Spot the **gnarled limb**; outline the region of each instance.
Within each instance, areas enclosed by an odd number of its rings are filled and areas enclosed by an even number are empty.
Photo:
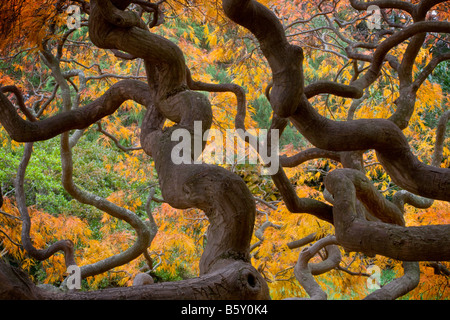
[[[333,219],[332,206],[320,201],[314,199],[304,198],[300,198],[298,197],[294,188],[289,180],[286,175],[281,165],[276,174],[272,175],[272,179],[278,189],[282,195],[284,201],[289,211],[295,213],[307,213],[312,214],[320,219],[324,220],[328,222],[333,223]]]
[[[252,268],[249,263],[249,247],[253,229],[255,213],[255,203],[252,195],[241,178],[220,167],[204,164],[174,164],[171,158],[173,148],[178,142],[172,141],[171,137],[174,130],[183,129],[193,135],[194,121],[202,121],[202,134],[210,127],[212,120],[211,106],[205,96],[197,92],[188,90],[184,58],[179,48],[169,41],[137,27],[122,28],[106,18],[94,12],[103,10],[96,4],[91,9],[90,28],[94,43],[102,47],[113,47],[144,59],[151,93],[154,99],[152,105],[148,107],[141,128],[141,144],[145,152],[153,157],[159,180],[162,194],[165,201],[174,207],[182,209],[194,207],[204,210],[210,221],[207,244],[200,262],[200,274],[205,276],[220,269],[216,276],[226,272],[224,268],[229,267],[238,261],[242,261]],[[259,292],[265,296],[266,285],[262,278],[258,275],[253,277],[252,284],[259,284]],[[166,117],[178,124],[169,128],[161,127]],[[105,23],[110,25],[108,32],[102,34],[102,39],[97,38],[101,29]],[[193,161],[199,154],[192,154]],[[121,39],[126,35],[127,42]]]
[[[352,85],[362,89],[366,88],[376,80],[381,69],[382,64],[389,50],[390,50],[397,45],[417,34],[428,32],[450,32],[450,23],[446,22],[432,21],[420,21],[404,28],[391,36],[379,44],[371,59],[371,65],[364,75],[353,82]]]
[[[430,198],[442,200],[450,200],[450,170],[426,165],[419,161],[411,152],[407,141],[401,130],[391,121],[382,119],[364,119],[339,122],[330,120],[322,116],[313,108],[305,97],[290,120],[309,141],[318,148],[334,151],[348,151],[376,149],[378,158],[395,183],[405,189],[419,195]]]
[[[388,223],[404,226],[405,222],[402,211],[399,208],[382,196],[365,175],[359,171],[351,169],[340,169],[339,171],[349,179],[351,180],[355,188],[356,196],[370,213],[382,221]]]
[[[408,143],[398,126],[387,120],[376,119],[372,120],[356,120],[344,122],[334,122],[319,115],[312,107],[304,94],[300,101],[295,113],[288,112],[291,121],[304,136],[314,145],[319,148],[332,151],[350,151],[375,149],[382,164],[397,184],[407,190],[425,197],[443,200],[450,200],[450,170],[432,167],[423,164],[410,152]],[[275,63],[269,63],[274,74],[284,71],[288,62],[280,63],[280,57],[273,56],[274,46],[286,48],[286,40],[281,31],[281,27],[275,16],[268,9],[254,1],[223,1],[225,13],[234,21],[250,30],[258,39],[268,60],[274,59]],[[404,28],[380,43],[372,57],[370,67],[363,76],[352,82],[351,86],[362,90],[369,86],[377,78],[384,60],[389,50],[400,43],[418,34],[426,32],[450,32],[450,23],[433,21],[419,21],[409,26]],[[274,105],[277,95],[272,87],[270,94],[270,101],[276,114],[282,116]],[[378,1],[383,5],[403,6],[400,1]],[[302,82],[292,82],[291,86],[304,86]],[[284,54],[283,59],[288,60],[290,55]],[[406,9],[410,10],[412,5],[406,5]],[[360,6],[359,1],[351,5]],[[402,97],[410,96],[405,92]],[[298,72],[302,69],[292,69]],[[304,91],[300,87],[296,89]]]
[[[57,294],[51,294],[47,292],[40,292],[38,297],[42,299],[65,300],[163,300],[171,300],[175,299],[180,300],[251,300],[258,299],[263,300],[268,298],[268,289],[266,284],[261,282],[260,277],[256,270],[248,264],[241,261],[235,261],[225,268],[191,279],[173,282],[157,283],[143,286],[119,288],[110,288],[98,291],[72,292]]]
[[[363,299],[365,300],[393,300],[406,294],[415,288],[416,288],[419,283],[420,279],[420,270],[418,262],[411,262],[403,262],[404,274],[402,277],[393,280],[379,289],[370,294]]]
[[[400,9],[405,11],[411,14],[413,14],[414,9],[414,5],[410,3],[404,1],[398,0],[375,0],[366,2],[355,0],[350,0],[350,4],[351,4],[353,8],[360,10],[367,10],[370,5],[375,5],[381,8],[391,8]]]
[[[322,94],[330,94],[342,97],[351,98],[357,99],[362,97],[363,91],[355,86],[342,84],[333,81],[321,80],[322,81],[317,81],[306,86],[304,90],[305,95],[308,99],[317,95]]]
[[[398,207],[404,212],[404,205],[409,204],[417,208],[425,209],[430,207],[434,204],[434,200],[418,196],[412,193],[405,190],[400,190],[394,194],[392,201]],[[450,111],[446,111],[440,118],[436,130],[436,137],[434,151],[431,164],[436,167],[440,167],[441,162],[443,158],[443,147],[444,143],[446,126],[450,116]]]
[[[363,252],[369,255],[376,254],[380,254],[395,259],[405,261],[423,261],[450,260],[450,225],[434,225],[414,227],[406,227],[380,222],[366,221],[356,216],[355,208],[356,194],[356,189],[353,183],[346,175],[345,170],[334,170],[328,174],[325,180],[326,187],[334,198],[333,216],[336,233],[336,237],[340,245],[350,251],[356,251]]]
[[[187,69],[187,84],[191,90],[201,90],[211,92],[232,92],[236,96],[237,102],[237,111],[235,119],[235,129],[241,129],[246,131],[245,125],[246,109],[246,98],[244,89],[240,86],[236,84],[231,83],[223,84],[218,84],[206,83],[198,81],[193,80],[189,69]]]
[[[13,140],[20,142],[31,142],[45,140],[52,138],[66,131],[77,129],[83,129],[103,118],[115,112],[121,105],[125,101],[130,99],[138,102],[144,105],[148,105],[151,100],[147,101],[152,96],[145,97],[146,101],[142,101],[143,97],[141,93],[149,90],[148,86],[143,82],[136,80],[122,80],[110,87],[103,95],[92,102],[81,108],[65,111],[40,121],[33,122],[22,119],[17,113],[14,107],[8,99],[0,92],[0,122]]]
[[[325,150],[317,148],[311,148],[306,150],[301,151],[293,156],[289,156],[284,155],[280,156],[280,163],[282,167],[295,167],[307,161],[319,158],[328,158],[333,160],[339,162],[341,161],[341,157],[339,153]]]
[[[98,196],[82,190],[75,185],[72,175],[73,171],[72,153],[69,144],[69,137],[67,131],[61,135],[61,152],[62,174],[62,184],[67,192],[78,201],[84,204],[88,204],[94,206],[99,209],[116,218],[123,220],[128,223],[136,230],[137,238],[134,244],[125,251],[97,262],[89,265],[85,265],[80,268],[81,274],[81,278],[84,278],[102,273],[115,267],[123,265],[133,260],[141,255],[150,245],[152,236],[150,230],[144,222],[134,213],[124,208],[118,206]]]
[[[224,0],[222,2],[225,13],[229,18],[238,24],[246,28],[255,35],[259,42],[262,50],[272,70],[273,84],[270,94],[270,100],[273,110],[281,117],[289,117],[295,110],[295,106],[298,104],[303,93],[303,71],[302,67],[303,57],[302,49],[287,42],[283,27],[274,14],[268,9],[256,1],[252,0]]]
[[[310,299],[317,300],[327,300],[327,295],[318,284],[313,277],[313,271],[317,275],[328,271],[338,266],[341,259],[339,248],[334,245],[338,244],[335,236],[329,236],[319,240],[309,247],[303,249],[300,254],[294,269],[294,273],[297,279],[310,296]],[[330,254],[327,260],[313,266],[307,262],[324,247],[326,247]]]
[[[5,263],[2,258],[0,260],[0,300],[24,300],[39,299],[39,291],[34,284],[28,277],[26,273],[20,269],[14,267]]]
[[[16,197],[17,206],[21,215],[22,225],[21,238],[23,247],[30,256],[40,261],[46,260],[57,252],[59,251],[63,251],[65,260],[66,267],[72,265],[76,265],[74,254],[74,243],[70,240],[60,240],[54,243],[45,249],[38,249],[33,246],[30,236],[31,221],[26,204],[26,200],[24,186],[24,180],[26,169],[32,153],[33,143],[26,143],[23,156],[17,172],[17,176],[15,181]]]
[[[30,236],[31,221],[26,203],[26,199],[24,187],[24,181],[27,167],[31,157],[33,149],[33,143],[27,143],[24,148],[24,152],[18,169],[16,178],[14,182],[15,186],[17,206],[21,216],[22,226],[21,236],[22,246],[30,256],[40,261],[45,260],[54,255],[56,252],[63,251],[65,260],[66,267],[72,265],[76,265],[74,254],[74,243],[70,240],[60,240],[54,243],[45,249],[38,249],[33,246]],[[17,87],[13,86],[0,88],[2,92],[13,92],[16,96],[21,109],[28,118],[31,123],[35,123],[37,120],[26,108],[21,92]]]

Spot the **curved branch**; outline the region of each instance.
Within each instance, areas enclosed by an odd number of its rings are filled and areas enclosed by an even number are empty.
[[[284,29],[275,14],[264,6],[256,1],[252,0],[223,0],[222,3],[225,14],[236,23],[248,29],[258,40],[264,55],[267,59],[273,74],[273,86],[270,93],[270,102],[273,109],[280,117],[288,117],[295,111],[295,107],[300,100],[303,93],[303,71],[302,67],[303,57],[303,53],[301,48],[288,43],[285,34]]]
[[[417,34],[429,32],[437,32],[450,33],[450,22],[432,21],[420,21],[400,30],[379,44],[371,60],[371,66],[362,77],[354,81],[351,85],[352,85],[361,89],[366,88],[376,80],[381,69],[382,64],[389,50],[413,36]]]
[[[13,244],[21,248],[24,247],[21,244],[17,243],[4,231],[0,229],[0,233],[1,233]],[[0,253],[0,257],[2,257],[3,256],[5,251],[7,252],[9,250],[5,249]]]
[[[256,238],[258,238],[259,241],[258,241],[254,244],[251,246],[249,251],[251,252],[259,246],[260,246],[265,239],[264,236],[264,232],[268,227],[272,227],[276,229],[280,229],[282,227],[279,225],[277,225],[269,221],[265,221],[254,233]]]
[[[297,248],[302,247],[316,240],[318,240],[322,238],[318,236],[317,233],[312,233],[307,236],[301,239],[297,240],[287,243],[287,245],[289,249],[293,249]]]
[[[358,10],[367,10],[369,6],[374,5],[375,5],[381,8],[387,8],[400,9],[405,11],[411,14],[412,16],[414,9],[414,5],[411,3],[399,0],[376,0],[365,2],[354,0],[350,0],[350,3],[352,7]]]
[[[69,134],[66,132],[61,135],[61,153],[62,175],[62,183],[66,191],[79,202],[94,206],[99,209],[114,217],[122,220],[128,223],[136,230],[137,238],[134,244],[129,248],[123,252],[105,259],[89,265],[85,265],[81,267],[81,277],[84,278],[102,273],[113,268],[127,263],[138,257],[147,249],[150,244],[150,231],[147,226],[137,215],[130,211],[114,204],[98,196],[79,189],[75,184],[72,177],[73,170],[72,153],[69,144]]]
[[[325,80],[321,80],[308,85],[305,87],[304,92],[308,99],[317,95],[322,94],[330,94],[342,97],[356,99],[361,98],[363,94],[363,90],[355,86],[342,84],[332,81]]]
[[[412,153],[405,137],[400,129],[392,121],[381,119],[363,119],[337,122],[323,117],[313,108],[305,97],[290,120],[300,132],[304,136],[314,145],[319,148],[332,151],[350,151],[375,149],[378,157],[383,166],[396,184],[409,191],[428,198],[450,201],[450,170],[422,164]]]
[[[439,167],[443,158],[443,149],[445,137],[446,127],[450,119],[450,110],[447,110],[447,111],[443,113],[438,122],[436,130],[436,134],[434,151],[433,155],[432,164],[434,166]]]
[[[341,262],[341,253],[339,247],[336,245],[328,245],[323,248],[326,250],[326,257],[323,261],[316,263],[310,263],[308,264],[312,275],[319,275],[327,272],[338,267],[340,262]]]
[[[368,211],[383,222],[404,226],[405,222],[402,211],[399,208],[382,196],[369,180],[364,173],[353,169],[339,169],[339,171],[352,181],[356,192],[356,196],[363,204]]]
[[[265,300],[268,296],[268,289],[265,283],[259,276],[255,269],[241,261],[236,261],[225,268],[191,279],[171,282],[157,283],[142,286],[115,288],[109,288],[97,291],[87,291],[60,293],[53,293],[40,291],[38,297],[41,299],[64,300],[116,300],[120,299],[137,300],[151,300],[174,299],[174,297],[181,300],[221,300],[225,299],[236,300],[251,300],[256,299]]]
[[[272,179],[282,196],[286,206],[289,211],[293,213],[308,213],[313,215],[320,219],[328,222],[333,223],[333,219],[332,206],[326,204],[320,201],[314,199],[304,198],[299,198],[294,188],[289,180],[286,175],[282,167],[280,166],[276,174],[272,175]]]
[[[433,71],[439,63],[444,62],[442,61],[450,60],[450,52],[449,52],[437,56],[432,58],[430,62],[425,66],[419,75],[418,75],[413,84],[413,88],[414,90],[418,90],[421,85],[428,77]]]
[[[225,268],[244,262],[251,270],[249,250],[256,210],[255,202],[243,179],[219,166],[187,163],[175,164],[172,158],[172,152],[177,142],[172,140],[172,132],[182,129],[191,138],[194,133],[194,122],[201,121],[201,137],[210,128],[212,121],[212,112],[210,102],[202,93],[189,90],[187,83],[187,70],[183,54],[178,46],[166,39],[138,27],[122,28],[106,17],[100,2],[96,0],[92,4],[89,26],[91,40],[99,47],[109,49],[117,49],[144,59],[152,101],[152,106],[148,108],[141,126],[141,145],[146,153],[154,159],[163,198],[172,207],[182,209],[194,207],[203,210],[209,218],[208,240],[200,261],[200,274],[205,276],[218,270],[226,274]],[[251,271],[251,284],[258,287],[254,294],[268,295],[267,285],[260,275],[256,275]],[[198,149],[194,147],[190,160],[195,161],[204,147],[204,143]],[[169,128],[162,128],[166,117],[177,124]]]
[[[340,163],[341,159],[340,154],[337,152],[329,151],[317,148],[311,148],[306,150],[301,151],[295,155],[289,157],[285,155],[280,156],[280,163],[282,167],[295,167],[307,161],[319,158],[326,158],[331,159]]]
[[[117,13],[118,15],[127,14],[122,8],[125,9],[131,1],[115,0],[122,5],[111,9],[116,13],[110,12],[111,0],[93,0],[91,6],[91,14],[89,20],[89,35],[92,42],[97,46],[104,49],[116,49],[127,53],[130,55],[144,59],[146,65],[151,64],[158,67],[154,69],[155,73],[151,75],[147,71],[147,76],[155,77],[155,81],[150,81],[156,96],[154,100],[158,108],[165,108],[157,103],[176,93],[186,90],[186,68],[184,56],[179,47],[169,40],[165,38],[150,32],[147,27],[139,24],[135,24],[131,21],[129,27],[122,27],[121,23],[117,24],[113,16]],[[143,23],[139,17],[139,22]],[[164,113],[167,111],[160,109]],[[174,119],[173,122],[179,122]]]
[[[337,240],[346,250],[363,252],[369,255],[378,254],[402,261],[429,261],[450,260],[450,225],[433,225],[414,227],[404,227],[381,222],[366,221],[358,217],[355,211],[356,191],[354,184],[346,175],[346,171],[340,170],[334,170],[326,176],[325,181],[326,187],[334,197],[334,201],[333,214]]]
[[[21,239],[23,247],[30,256],[40,261],[46,260],[57,252],[62,250],[64,253],[66,269],[71,265],[76,265],[74,254],[74,243],[70,240],[60,240],[54,243],[45,249],[36,249],[33,245],[30,237],[31,221],[26,204],[26,200],[24,188],[24,180],[26,169],[32,153],[33,143],[25,143],[24,153],[17,172],[17,176],[15,181],[16,197],[17,206],[21,215],[22,225]]]
[[[97,122],[97,131],[103,134],[114,142],[115,145],[120,149],[125,152],[131,151],[140,150],[143,148],[141,147],[126,147],[121,144],[118,139],[111,134],[104,130],[100,122]],[[70,143],[71,146],[73,146],[73,143]]]
[[[6,86],[0,87],[0,92],[4,93],[9,92],[13,93],[15,96],[20,109],[29,121],[37,121],[36,117],[31,113],[25,105],[23,95],[19,88],[13,85],[9,85],[11,86]]]
[[[327,295],[318,284],[315,280],[311,271],[311,265],[307,263],[313,256],[319,252],[319,250],[327,246],[334,247],[333,253],[336,253],[335,248],[339,253],[339,249],[332,245],[338,244],[335,236],[329,236],[319,240],[311,246],[302,250],[294,269],[294,273],[297,279],[310,296],[310,299],[317,300],[327,300]],[[340,254],[333,254],[333,258],[329,260],[330,263],[327,262],[326,268],[320,271],[324,271],[326,269],[330,270],[336,267],[340,262],[341,259]],[[317,274],[319,270],[315,270]]]
[[[246,109],[246,97],[244,89],[240,86],[236,84],[229,83],[223,84],[218,84],[206,83],[198,81],[193,81],[190,70],[187,67],[187,83],[188,87],[192,90],[198,90],[212,92],[232,92],[236,96],[237,102],[237,113],[235,119],[235,129],[241,129],[246,131],[245,125]]]
[[[400,190],[394,194],[392,201],[398,207],[404,212],[404,205],[409,204],[417,208],[425,209],[430,207],[434,204],[434,200],[418,196],[412,193],[405,190]],[[445,136],[446,126],[448,121],[450,117],[450,111],[446,111],[439,120],[436,130],[436,138],[434,151],[432,161],[432,165],[436,167],[440,167],[441,162],[443,158],[443,148]]]
[[[142,20],[140,16],[133,12],[124,10],[132,1],[115,1],[115,5],[109,0],[96,0],[97,4],[102,7],[101,13],[104,19],[113,24],[119,27],[127,28],[136,26],[140,26],[142,28],[146,27]],[[116,7],[118,4],[121,8]]]
[[[115,112],[125,100],[134,100],[144,105],[148,105],[151,101],[151,96],[145,97],[146,101],[142,101],[142,92],[148,92],[148,87],[145,83],[135,80],[124,80],[116,83],[107,90],[101,97],[81,108],[65,111],[53,116],[40,121],[33,122],[24,120],[18,115],[10,101],[0,92],[0,122],[4,127],[12,139],[19,142],[31,142],[45,140],[52,138],[66,131],[77,129],[83,129],[103,118]]]
[[[434,200],[422,197],[412,194],[412,193],[405,190],[400,190],[393,195],[392,201],[403,213],[405,204],[408,204],[415,207],[416,208],[425,209],[431,207],[431,206],[434,202]]]
[[[40,261],[46,260],[57,252],[62,250],[64,253],[66,269],[71,265],[76,265],[74,254],[74,243],[70,240],[60,240],[54,243],[45,249],[37,249],[33,246],[30,235],[31,225],[31,221],[26,204],[26,199],[24,187],[24,181],[27,167],[31,157],[33,148],[33,143],[25,143],[24,152],[18,169],[16,178],[14,182],[16,194],[16,198],[17,206],[21,216],[22,225],[21,238],[23,247],[30,256]],[[35,123],[37,119],[27,111],[22,95],[22,94],[18,88],[14,86],[7,87],[4,92],[13,92],[16,96],[21,109],[29,119],[30,123]],[[0,93],[0,94],[10,105],[10,102]]]
[[[420,279],[420,268],[418,262],[403,262],[404,274],[403,276],[392,281],[382,287],[374,292],[365,297],[364,300],[393,300],[406,294],[416,288],[419,283]]]
[[[423,0],[416,4],[416,15],[421,17],[425,17],[428,11],[435,6],[441,3],[448,1],[449,0]]]

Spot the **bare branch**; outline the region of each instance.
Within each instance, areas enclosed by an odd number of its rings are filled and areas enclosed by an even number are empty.
[[[413,86],[414,90],[417,91],[422,84],[434,70],[438,64],[444,61],[449,60],[450,60],[450,52],[433,57],[430,61],[423,69],[419,75],[418,75],[414,81]]]
[[[412,290],[418,286],[420,278],[420,270],[418,262],[403,262],[404,274],[403,276],[392,281],[382,287],[374,292],[365,297],[364,300],[393,300],[404,295]]]
[[[64,253],[66,267],[76,264],[74,256],[74,243],[70,240],[60,240],[54,243],[47,248],[42,250],[36,249],[33,245],[30,237],[31,221],[25,201],[24,179],[27,166],[29,162],[32,153],[33,143],[25,143],[24,153],[17,172],[17,176],[15,181],[16,197],[17,206],[21,215],[22,223],[22,232],[21,236],[23,247],[29,255],[38,260],[42,261],[47,259],[59,251],[63,251]]]
[[[121,144],[118,139],[111,134],[104,130],[100,122],[97,122],[97,131],[100,132],[106,136],[113,141],[118,148],[125,152],[138,150],[142,150],[142,147],[126,147]]]
[[[13,140],[20,142],[29,142],[49,139],[68,130],[79,129],[83,129],[96,122],[106,116],[111,114],[117,110],[124,101],[131,99],[136,101],[144,105],[149,105],[151,101],[151,96],[144,97],[143,93],[148,92],[148,87],[145,83],[134,80],[123,80],[115,84],[100,97],[82,108],[63,112],[56,115],[37,122],[32,122],[24,120],[16,113],[14,108],[5,96],[0,93],[0,122],[8,132]]]
[[[312,199],[306,198],[299,198],[294,188],[289,180],[286,175],[282,167],[280,167],[278,171],[272,178],[277,188],[280,192],[287,207],[290,212],[295,213],[308,213],[312,214],[317,217],[328,222],[333,223],[333,218],[332,207],[320,201]]]
[[[294,273],[297,279],[310,296],[310,299],[317,300],[327,300],[327,295],[321,288],[315,280],[311,271],[308,261],[324,247],[333,245],[338,244],[335,236],[328,236],[318,241],[311,246],[302,250],[300,254],[297,262],[294,269]],[[330,270],[338,265],[340,261],[340,254],[336,256],[336,258],[330,265]]]
[[[293,249],[301,247],[306,245],[314,241],[321,239],[323,237],[319,237],[318,238],[317,233],[311,233],[311,234],[301,239],[287,243],[287,246],[291,249]]]
[[[327,158],[339,162],[341,161],[340,154],[336,152],[330,151],[325,150],[317,148],[311,148],[309,149],[300,151],[300,152],[293,156],[289,157],[285,155],[280,156],[280,163],[282,167],[295,167],[307,161],[320,158]]]
[[[246,28],[255,35],[259,42],[262,50],[272,69],[273,73],[273,86],[271,90],[270,102],[275,112],[281,117],[287,117],[292,114],[301,97],[303,90],[303,78],[302,71],[303,53],[301,48],[291,45],[287,41],[283,27],[276,16],[268,9],[256,1],[252,0],[241,1],[231,0],[224,0],[222,2],[225,13],[230,19]]]
[[[6,232],[0,229],[0,233],[2,233],[10,242],[19,247],[24,247],[21,244],[17,243],[13,240],[12,239]],[[3,253],[3,251],[1,255],[0,253],[0,259],[1,257]]]
[[[381,8],[387,8],[400,9],[405,11],[411,14],[412,16],[414,9],[414,5],[411,3],[399,0],[376,0],[365,2],[354,0],[350,0],[350,5],[351,3],[352,7],[358,10],[367,10],[370,5],[375,5]]]
[[[404,227],[380,222],[366,221],[357,217],[355,210],[356,192],[354,184],[346,176],[345,171],[339,170],[335,170],[326,175],[325,182],[326,187],[334,197],[334,224],[338,241],[346,250],[363,252],[369,255],[375,254],[379,254],[399,260],[404,261],[425,261],[450,260],[450,225],[431,225],[415,227]]]
[[[15,216],[3,211],[4,210],[0,210],[0,214],[1,214],[9,218],[13,219],[22,220],[20,217]]]

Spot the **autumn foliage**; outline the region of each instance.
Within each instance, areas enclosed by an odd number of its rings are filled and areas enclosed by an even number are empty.
[[[136,273],[147,272],[158,282],[182,280],[198,276],[200,259],[207,240],[208,217],[199,209],[176,210],[162,199],[153,160],[140,147],[140,127],[145,111],[143,105],[128,100],[114,113],[83,130],[73,150],[74,180],[79,187],[135,214],[146,223],[156,222],[157,232],[144,254],[129,262],[83,280],[83,291],[116,286],[131,286]],[[87,30],[89,1],[38,0],[34,1],[11,0],[0,4],[1,17],[9,17],[1,22],[0,87],[15,85],[25,97],[25,104],[38,119],[49,118],[65,108],[57,76],[62,75],[70,93],[69,101],[73,108],[81,108],[101,96],[113,85],[124,79],[147,80],[143,58],[125,59],[113,51],[100,49],[91,42]],[[244,87],[247,104],[247,116],[244,123],[247,128],[269,128],[273,116],[266,94],[272,82],[271,69],[256,38],[246,29],[234,23],[223,13],[221,1],[159,1],[164,21],[152,28],[153,32],[174,42],[183,52],[193,80],[211,84],[232,83]],[[125,251],[137,240],[136,232],[127,223],[91,206],[79,203],[65,191],[60,182],[62,173],[58,137],[49,142],[34,142],[32,160],[25,177],[26,200],[31,222],[30,238],[37,249],[44,249],[58,240],[69,239],[74,243],[76,263],[81,266],[92,264]],[[294,242],[314,234],[313,242],[335,233],[333,225],[310,214],[291,212],[270,177],[261,175],[261,165],[226,164],[221,166],[243,178],[256,202],[256,218],[250,250],[251,263],[267,282],[272,299],[309,296],[297,280],[293,271],[303,247],[295,247]],[[288,41],[304,49],[303,70],[307,84],[321,79],[350,84],[355,75],[366,71],[370,62],[348,58],[346,47],[357,42],[377,40],[365,24],[365,11],[354,10],[348,1],[258,1],[272,10],[284,27]],[[21,217],[15,199],[15,174],[24,150],[23,144],[15,142],[0,125],[0,185],[3,195],[3,204],[0,209],[0,258],[24,269],[36,284],[61,285],[67,275],[63,253],[58,253],[43,261],[31,258],[21,245]],[[448,58],[442,60],[420,86],[409,123],[403,131],[414,155],[425,164],[431,164],[435,156],[438,121],[449,110]],[[384,63],[377,81],[365,90],[363,98],[358,100],[329,94],[316,95],[309,100],[318,112],[329,119],[340,121],[352,119],[388,119],[393,115],[402,88],[397,71],[388,63]],[[371,256],[358,252],[347,252],[340,246],[341,261],[337,267],[315,278],[330,299],[362,299],[374,290],[367,287],[372,275],[370,267],[376,265],[381,271],[381,286],[403,275],[402,262],[382,255]],[[324,190],[324,179],[328,173],[344,166],[329,154],[283,168],[298,197],[331,203]],[[420,266],[420,282],[415,289],[404,295],[403,299],[449,299],[450,263],[443,261],[421,261]],[[408,204],[403,206],[405,226],[450,225],[450,206],[448,202],[435,200],[429,207],[420,209]],[[232,92],[205,91],[212,106],[212,128],[223,131],[234,128],[238,101]],[[362,171],[386,199],[392,200],[401,189],[391,178],[372,149],[361,153]],[[449,56],[448,34],[428,32],[413,64],[413,73],[418,74],[439,54]],[[314,146],[289,123],[281,136],[281,155],[287,159]],[[409,24],[411,18],[399,9],[385,9],[384,30],[394,29],[394,24]],[[76,5],[82,9],[80,29],[67,29],[68,5]],[[436,166],[450,169],[449,134],[445,128],[441,160]],[[429,18],[446,22],[449,18],[448,2],[439,3]],[[406,41],[389,50],[391,62],[402,60],[408,45]],[[361,46],[356,53],[361,56],[373,54],[373,48]],[[320,262],[326,258],[327,250],[322,250],[310,262]],[[19,108],[17,97],[11,93],[4,94]],[[152,21],[149,13],[144,19]]]

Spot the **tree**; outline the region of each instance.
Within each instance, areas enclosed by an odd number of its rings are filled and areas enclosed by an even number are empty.
[[[200,260],[198,277],[170,283],[82,292],[51,293],[38,288],[2,262],[0,272],[2,297],[83,299],[98,298],[268,299],[270,294],[262,263],[253,268],[251,251],[264,244],[266,229],[280,227],[268,220],[255,231],[258,243],[253,238],[257,209],[254,196],[243,179],[230,170],[214,164],[174,163],[170,155],[178,143],[171,138],[176,129],[185,129],[194,137],[196,123],[200,120],[202,136],[213,124],[218,110],[203,92],[227,92],[235,95],[237,106],[234,116],[234,128],[244,130],[253,124],[246,120],[246,94],[256,99],[264,93],[273,111],[270,127],[281,134],[290,123],[313,146],[292,156],[282,156],[278,170],[271,177],[288,211],[310,215],[331,226],[332,234],[315,233],[290,247],[316,242],[301,252],[294,268],[295,276],[311,298],[327,298],[313,276],[339,267],[342,257],[340,248],[370,257],[378,255],[404,262],[404,275],[370,294],[368,298],[397,298],[414,289],[420,280],[419,261],[429,261],[444,274],[449,271],[440,261],[450,261],[450,228],[445,217],[439,225],[406,226],[404,204],[427,209],[435,202],[448,202],[450,198],[450,173],[444,143],[449,111],[435,110],[431,115],[438,117],[433,160],[427,161],[415,155],[405,133],[413,122],[419,123],[421,135],[430,130],[415,116],[429,117],[431,111],[417,103],[421,88],[434,88],[428,79],[437,67],[448,60],[448,2],[421,0],[413,3],[393,0],[341,3],[337,1],[244,1],[226,0],[182,5],[175,1],[150,2],[137,0],[74,0],[89,21],[79,21],[81,28],[88,28],[90,41],[96,47],[124,59],[126,76],[103,74],[85,77],[84,71],[91,68],[78,61],[79,56],[68,60],[67,40],[76,31],[65,26],[68,1],[47,1],[47,6],[35,7],[22,1],[9,1],[2,12],[11,13],[0,28],[8,36],[2,45],[2,49],[33,45],[54,80],[54,94],[26,106],[21,89],[11,84],[0,87],[0,122],[12,140],[26,144],[15,182],[16,201],[22,222],[21,243],[26,252],[35,259],[45,260],[57,251],[63,251],[66,267],[76,264],[73,240],[60,240],[44,250],[36,249],[30,238],[30,222],[24,186],[24,176],[35,142],[60,136],[61,176],[63,187],[71,197],[130,224],[137,234],[135,243],[126,250],[97,262],[80,266],[81,277],[86,278],[125,264],[145,254],[158,230],[149,205],[147,223],[131,210],[84,190],[75,184],[72,150],[85,130],[94,124],[124,150],[129,150],[101,127],[100,121],[117,112],[129,99],[144,107],[139,136],[140,146],[154,163],[163,200],[172,207],[179,209],[197,208],[204,212],[209,222],[206,243]],[[204,25],[204,33],[211,50],[209,57],[227,64],[235,83],[194,81],[203,66],[187,60],[183,51],[193,50],[185,42],[176,43],[155,30],[165,24],[163,7],[179,14],[181,24],[189,19]],[[306,197],[299,194],[284,170],[314,159],[329,159],[319,190],[324,197]],[[90,90],[93,101],[82,103],[83,92],[89,89],[86,82],[107,77],[121,78],[98,96]],[[368,160],[389,178],[391,193],[386,197],[373,182],[364,163]],[[366,26],[369,5],[377,5],[385,28],[375,31]],[[53,100],[58,89],[60,93],[60,112],[48,115],[38,105],[45,99],[44,108]],[[322,262],[315,264],[308,262],[325,247],[326,254]],[[140,61],[138,71],[133,75],[128,61]],[[201,44],[193,28],[187,34],[197,45]],[[271,143],[269,138],[258,141],[257,151]],[[75,63],[85,70],[62,67],[62,63]],[[312,70],[316,59],[320,59],[326,68]],[[373,112],[370,119],[360,111],[364,105]],[[384,102],[381,108],[367,104],[368,96],[375,103]],[[6,97],[7,92],[14,94],[17,107]],[[200,150],[193,148],[192,160],[198,159]],[[333,78],[328,75],[336,66],[340,70]],[[447,97],[442,94],[437,97],[448,105]],[[145,77],[140,76],[141,62],[145,68]],[[80,55],[89,54],[89,50],[78,49]],[[273,204],[260,200],[262,204],[273,208]],[[124,136],[135,142],[128,131]],[[433,55],[425,55],[432,46]],[[211,33],[208,24],[215,27]]]

